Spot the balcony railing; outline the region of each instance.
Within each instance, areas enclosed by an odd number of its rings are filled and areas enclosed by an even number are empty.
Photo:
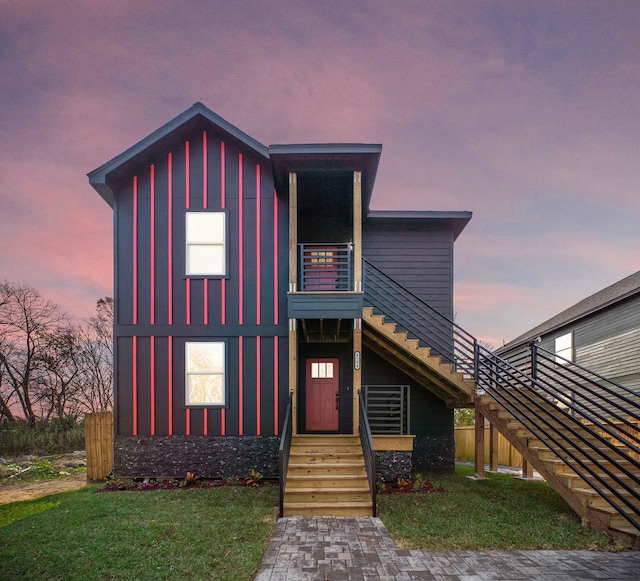
[[[307,244],[298,244],[299,270],[299,291],[322,291],[326,292],[347,291],[353,290],[353,243],[339,243]]]

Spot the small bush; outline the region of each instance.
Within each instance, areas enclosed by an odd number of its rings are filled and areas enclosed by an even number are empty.
[[[84,438],[84,422],[77,422],[72,416],[50,420],[39,420],[32,426],[26,420],[5,421],[0,422],[0,456],[45,455],[64,453],[84,449],[85,445]]]

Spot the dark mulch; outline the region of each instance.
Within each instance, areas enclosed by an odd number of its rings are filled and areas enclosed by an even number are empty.
[[[448,491],[440,485],[432,483],[431,481],[417,477],[409,480],[399,479],[393,482],[378,483],[378,492],[384,494],[428,493],[445,493]]]
[[[262,479],[257,482],[251,479],[208,479],[196,477],[197,478],[171,479],[113,479],[107,482],[105,486],[95,492],[139,491],[187,489],[204,489],[224,487],[251,487],[255,488],[265,486],[277,486],[279,482],[272,480],[266,480]]]

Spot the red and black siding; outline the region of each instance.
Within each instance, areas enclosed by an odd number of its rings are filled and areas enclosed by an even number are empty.
[[[288,260],[286,200],[279,200],[275,195],[270,166],[251,150],[208,130],[202,130],[175,144],[173,148],[155,156],[118,187],[115,204],[116,366],[116,436],[275,436],[279,431],[286,400],[286,377],[279,370],[287,368],[286,271]],[[184,344],[187,340],[225,340],[227,347],[227,402],[225,408],[185,406]],[[185,272],[185,212],[206,210],[227,212],[227,275],[223,277],[186,277]]]

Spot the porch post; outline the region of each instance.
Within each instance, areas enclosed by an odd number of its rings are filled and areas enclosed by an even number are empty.
[[[498,458],[499,454],[498,433],[497,429],[494,424],[490,424],[490,441],[489,445],[490,449],[490,466],[489,471],[492,473],[498,473]]]
[[[354,171],[353,201],[353,259],[354,285],[353,290],[361,293],[363,289],[362,284],[363,280],[362,273],[362,171]]]
[[[479,398],[476,398],[475,415],[475,442],[474,465],[474,476],[470,478],[477,480],[484,480],[484,448],[485,440],[484,417],[478,409]]]
[[[289,172],[289,285],[288,292],[294,292],[297,290],[297,176],[295,172]],[[296,319],[289,319],[289,388],[292,392],[292,434],[297,435],[298,420],[297,403],[298,399],[297,384],[297,323]]]
[[[359,392],[361,388],[362,349],[362,319],[354,319],[353,340],[353,361],[354,365],[353,372],[353,435],[359,434]]]

